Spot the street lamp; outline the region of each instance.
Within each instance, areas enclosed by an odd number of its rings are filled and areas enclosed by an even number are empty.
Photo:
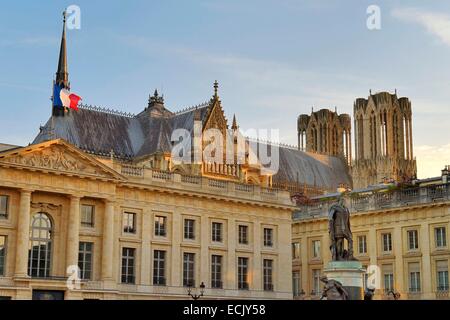
[[[193,290],[191,283],[189,285],[187,291],[189,296],[192,297],[193,300],[197,300],[204,295],[205,285],[203,282],[201,282],[200,287],[200,294],[194,293],[192,293],[192,288]]]

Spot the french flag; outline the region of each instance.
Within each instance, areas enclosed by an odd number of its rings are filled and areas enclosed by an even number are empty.
[[[56,84],[54,85],[54,89],[53,102],[54,106],[69,108],[78,111],[78,102],[83,99],[79,96],[75,94],[71,93],[66,89]]]

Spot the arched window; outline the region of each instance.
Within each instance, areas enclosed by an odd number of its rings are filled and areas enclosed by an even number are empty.
[[[28,274],[32,277],[44,278],[50,276],[52,241],[52,223],[48,215],[44,213],[37,213],[32,218],[30,234],[30,240],[28,270]]]

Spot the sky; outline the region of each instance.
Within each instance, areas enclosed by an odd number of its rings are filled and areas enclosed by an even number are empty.
[[[353,101],[359,97],[367,98],[370,92],[387,91],[411,98],[412,105],[414,153],[417,159],[418,178],[438,176],[444,165],[450,164],[450,134],[448,129],[450,113],[450,1],[301,0],[193,0],[67,1],[42,1],[11,1],[3,3],[0,9],[0,142],[21,145],[30,143],[51,114],[51,88],[57,65],[62,24],[62,11],[70,5],[77,5],[81,11],[80,28],[67,31],[69,74],[72,91],[82,96],[84,103],[133,113],[139,113],[147,104],[148,96],[156,88],[164,94],[166,107],[173,112],[209,100],[213,92],[213,80],[219,80],[219,94],[229,123],[235,113],[240,129],[279,129],[281,142],[297,145],[296,119],[298,115],[322,108],[337,108],[338,112],[353,114]],[[367,26],[367,9],[371,4],[380,7],[380,29],[370,30]]]

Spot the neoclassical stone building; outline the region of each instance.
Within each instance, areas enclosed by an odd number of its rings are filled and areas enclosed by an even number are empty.
[[[375,299],[387,299],[389,290],[400,294],[400,299],[449,299],[449,277],[450,251],[448,234],[450,226],[450,190],[448,168],[443,170],[442,177],[420,180],[408,187],[383,186],[350,193],[347,198],[346,203],[351,213],[351,226],[353,235],[355,256],[367,270],[366,283],[376,287]],[[316,198],[314,203],[299,207],[293,218],[292,240],[293,270],[293,291],[296,299],[318,299],[321,293],[322,287],[319,279],[323,272],[323,268],[332,259],[329,248],[330,242],[328,231],[328,210],[335,201],[336,194]]]
[[[203,281],[208,298],[291,298],[291,258],[290,253],[292,204],[288,192],[230,181],[129,166],[113,158],[93,156],[62,140],[57,139],[21,148],[15,148],[0,152],[0,296],[18,299],[42,298],[91,299],[133,299],[188,298],[186,288],[189,284],[198,287]],[[81,286],[70,291],[66,282],[74,265],[80,268]]]

